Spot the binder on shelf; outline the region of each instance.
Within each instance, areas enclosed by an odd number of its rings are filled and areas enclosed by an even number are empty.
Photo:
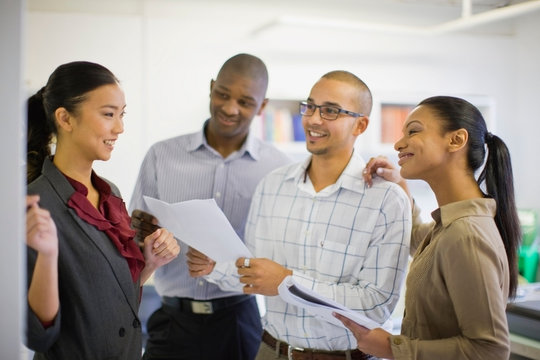
[[[292,116],[293,134],[294,141],[302,142],[306,140],[305,135],[304,129],[302,123],[302,115],[300,114],[296,114]]]

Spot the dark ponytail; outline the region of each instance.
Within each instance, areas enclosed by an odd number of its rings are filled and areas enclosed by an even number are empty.
[[[87,93],[101,86],[118,83],[117,78],[106,68],[98,64],[80,61],[60,65],[50,76],[46,86],[28,99],[27,104],[28,129],[27,140],[27,183],[33,182],[41,173],[41,168],[46,157],[50,155],[50,144],[53,137],[57,132],[55,117],[55,112],[58,108],[62,107],[72,114],[76,114],[79,106],[86,98]]]
[[[41,168],[45,158],[50,155],[50,145],[53,135],[53,131],[46,115],[43,104],[43,93],[46,87],[44,87],[28,99],[27,104],[27,134],[27,185],[39,176],[41,172]]]
[[[514,297],[517,289],[518,277],[517,252],[521,239],[521,230],[515,202],[512,169],[509,151],[504,142],[498,137],[488,132],[484,118],[476,107],[463,99],[446,96],[436,96],[424,100],[418,105],[425,105],[434,111],[443,122],[443,132],[452,131],[460,129],[466,129],[469,135],[467,153],[468,164],[472,171],[476,172],[484,162],[487,144],[488,155],[483,169],[479,176],[477,182],[481,187],[484,182],[487,195],[495,199],[497,205],[496,207],[495,222],[504,244],[509,265],[510,277],[509,296]]]
[[[497,204],[497,209],[495,217],[495,221],[504,243],[510,268],[510,296],[514,297],[516,292],[518,276],[517,255],[518,247],[521,240],[521,229],[515,202],[512,167],[509,151],[503,140],[496,136],[489,133],[486,137],[486,142],[488,149],[488,154],[485,166],[478,179],[479,184],[485,181],[487,194],[494,198]]]

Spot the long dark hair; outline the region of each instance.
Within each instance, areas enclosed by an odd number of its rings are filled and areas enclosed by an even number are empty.
[[[35,94],[30,97],[27,102],[28,131],[27,138],[27,183],[33,182],[41,173],[41,168],[46,157],[50,155],[50,144],[53,137],[57,132],[55,117],[55,110],[62,107],[71,113],[76,114],[78,107],[86,98],[87,93],[103,85],[116,84],[118,80],[111,71],[99,64],[82,61],[61,64],[50,76],[46,85]]]
[[[477,182],[481,187],[484,182],[487,195],[495,199],[497,205],[495,217],[495,221],[505,247],[510,271],[510,284],[509,293],[510,297],[515,296],[518,279],[517,250],[521,240],[521,229],[516,207],[514,194],[513,175],[509,150],[504,142],[499,137],[488,132],[485,121],[481,113],[475,106],[463,99],[446,96],[438,96],[424,99],[420,104],[428,107],[435,112],[442,121],[443,132],[465,129],[469,134],[467,158],[469,167],[475,172],[481,167],[484,162],[487,147],[488,153],[485,165],[478,177]]]

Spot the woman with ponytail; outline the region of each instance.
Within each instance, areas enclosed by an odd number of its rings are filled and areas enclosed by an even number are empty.
[[[508,299],[515,295],[517,284],[517,249],[521,238],[519,222],[514,197],[512,170],[508,149],[500,138],[488,132],[485,121],[478,109],[463,99],[445,96],[438,96],[423,100],[409,115],[403,127],[403,136],[394,146],[399,153],[399,172],[384,156],[371,159],[365,168],[365,177],[369,184],[375,174],[400,184],[408,193],[406,179],[422,179],[429,184],[435,195],[439,208],[432,212],[433,222],[423,224],[419,216],[420,210],[413,204],[413,227],[411,239],[411,253],[413,257],[406,283],[405,312],[400,335],[392,335],[381,329],[368,330],[340,315],[336,315],[355,335],[360,350],[376,356],[391,359],[508,359],[510,352],[509,333],[505,311]],[[475,174],[486,160],[485,164],[477,179]]]
[[[94,160],[106,161],[110,158],[115,142],[123,131],[123,118],[125,106],[124,94],[115,76],[103,66],[88,62],[73,62],[59,66],[50,77],[46,86],[28,100],[27,182],[29,195],[27,199],[28,293],[27,346],[35,352],[34,359],[121,359],[130,360],[140,358],[142,349],[141,326],[138,316],[140,287],[156,268],[167,263],[178,255],[179,247],[172,235],[166,229],[159,229],[145,238],[142,252],[133,239],[135,232],[130,228],[130,218],[117,188],[111,183],[97,175],[92,169]],[[51,140],[56,139],[54,154],[51,154]]]

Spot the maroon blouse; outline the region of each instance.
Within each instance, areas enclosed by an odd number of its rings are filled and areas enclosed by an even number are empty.
[[[111,188],[108,183],[101,179],[92,170],[91,181],[99,193],[99,199],[98,210],[93,206],[87,198],[88,190],[83,184],[63,174],[76,190],[68,201],[68,206],[73,209],[81,219],[102,231],[107,235],[127,262],[134,282],[138,281],[141,272],[145,265],[143,254],[133,239],[136,232],[130,228],[130,218],[128,214],[123,200],[111,193]]]

